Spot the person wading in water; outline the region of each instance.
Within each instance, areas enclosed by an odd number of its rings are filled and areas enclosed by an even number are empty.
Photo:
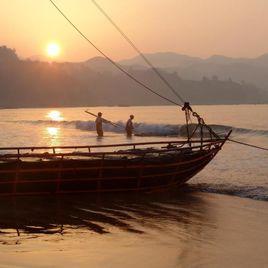
[[[130,137],[132,136],[134,127],[133,124],[132,120],[134,119],[134,115],[130,115],[130,117],[127,122],[126,125],[125,129],[126,131],[127,136]]]
[[[98,134],[98,137],[103,137],[103,133],[102,122],[103,124],[102,114],[103,113],[99,112],[97,117],[95,121],[97,134]]]

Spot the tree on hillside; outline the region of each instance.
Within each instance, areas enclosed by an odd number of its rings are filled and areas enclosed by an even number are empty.
[[[11,62],[18,61],[19,59],[17,55],[15,50],[13,49],[8,48],[5,46],[1,46],[0,49],[0,62],[8,63]]]

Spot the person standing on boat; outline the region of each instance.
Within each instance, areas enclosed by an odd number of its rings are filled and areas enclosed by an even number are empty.
[[[126,131],[127,136],[130,137],[132,136],[134,128],[133,123],[134,115],[130,115],[130,117],[127,122],[126,125],[125,129]]]
[[[103,113],[99,112],[97,117],[95,121],[97,134],[98,134],[98,137],[103,137],[103,133],[102,122],[103,124],[102,114]]]

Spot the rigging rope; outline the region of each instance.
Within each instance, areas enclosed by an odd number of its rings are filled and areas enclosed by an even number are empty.
[[[262,150],[264,150],[268,151],[268,148],[258,146],[251,144],[238,141],[228,138],[228,141],[242,145],[243,145],[255,148]]]
[[[164,83],[174,94],[183,104],[185,101],[182,97],[172,86],[164,76],[158,70],[151,62],[143,53],[132,41],[123,31],[114,21],[107,13],[95,0],[91,0],[93,3],[97,8],[108,20],[118,31],[123,37],[131,46],[140,56],[152,69],[156,74]]]
[[[51,3],[57,10],[80,35],[91,45],[112,64],[131,79],[141,86],[155,95],[156,95],[172,104],[182,107],[182,105],[158,93],[132,75],[124,69],[107,55],[103,52],[91,41],[87,38],[85,34],[82,33],[76,25],[71,22],[71,21],[63,12],[54,2],[53,0],[49,0]],[[246,143],[233,140],[228,138],[229,141],[242,145],[253,147],[258,149],[267,150],[268,152],[268,148],[261,147],[254,145]],[[204,125],[208,127],[210,127],[205,124]],[[134,47],[136,48],[135,44]],[[180,100],[183,101],[183,99]]]
[[[158,93],[148,86],[139,80],[134,76],[128,72],[124,69],[107,55],[103,52],[91,41],[86,37],[86,35],[81,32],[75,24],[71,22],[71,21],[55,3],[53,0],[49,0],[58,11],[69,23],[82,37],[102,55],[109,61],[117,68],[131,79],[141,86],[155,95],[175,105],[182,107],[182,105]]]

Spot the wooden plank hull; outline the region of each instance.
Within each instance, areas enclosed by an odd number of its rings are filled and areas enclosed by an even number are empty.
[[[220,146],[216,146],[207,150],[201,150],[190,152],[179,150],[165,152],[157,156],[119,157],[121,158],[105,157],[89,159],[55,159],[43,161],[25,161],[17,160],[0,163],[0,195],[27,195],[83,193],[97,192],[98,193],[126,191],[153,191],[172,187],[180,185],[186,182],[206,166],[210,162],[220,149]]]

